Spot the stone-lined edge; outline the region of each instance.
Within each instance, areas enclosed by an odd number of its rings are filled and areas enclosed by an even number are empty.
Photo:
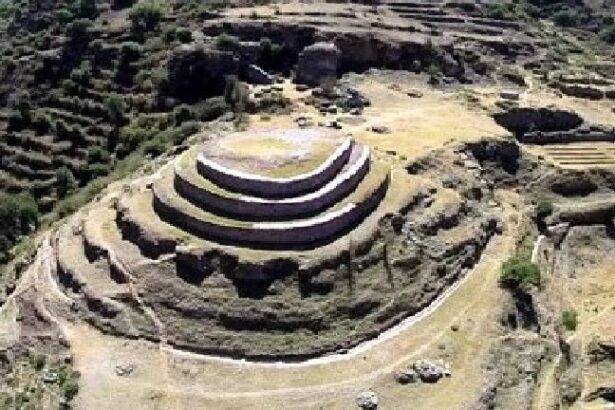
[[[212,212],[252,219],[285,219],[314,214],[328,208],[348,195],[355,189],[369,171],[371,163],[371,152],[368,146],[361,145],[359,156],[349,167],[338,174],[330,181],[317,191],[304,195],[281,199],[271,199],[248,196],[226,196],[203,189],[192,182],[182,173],[182,167],[176,166],[174,176],[174,189],[183,197],[195,205]]]
[[[338,210],[327,213],[314,218],[297,221],[284,222],[256,223],[249,227],[219,225],[209,221],[205,221],[188,214],[172,205],[172,201],[161,192],[156,190],[156,184],[152,187],[153,195],[153,201],[152,205],[157,215],[163,220],[189,233],[201,238],[218,242],[274,249],[290,249],[309,245],[320,244],[333,240],[338,236],[351,229],[376,208],[384,197],[390,184],[390,173],[387,173],[377,188],[372,191],[361,203],[350,203]]]
[[[349,137],[320,165],[310,172],[286,178],[275,178],[252,174],[228,168],[209,159],[201,152],[197,157],[197,171],[204,177],[227,190],[260,197],[275,198],[282,198],[295,196],[316,190],[332,179],[339,172],[349,159],[354,143],[353,139]]]

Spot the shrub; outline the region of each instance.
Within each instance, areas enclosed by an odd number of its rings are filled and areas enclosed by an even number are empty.
[[[69,169],[65,167],[60,167],[56,172],[56,190],[58,197],[63,198],[67,195],[73,192],[77,187],[77,183],[76,179],[73,174]]]
[[[565,8],[553,14],[552,18],[555,23],[556,24],[563,27],[576,27],[579,23],[579,15],[575,10],[571,9]]]
[[[37,134],[38,135],[42,135],[48,133],[52,126],[52,122],[50,117],[43,112],[39,111],[35,111],[32,120],[32,126]]]
[[[192,31],[188,29],[183,28],[178,30],[177,29],[176,36],[177,38],[180,42],[185,44],[193,41]]]
[[[107,109],[107,113],[110,119],[116,126],[120,124],[124,121],[124,115],[126,109],[124,99],[119,94],[113,93],[108,96],[105,101],[105,105]]]
[[[538,219],[543,219],[551,215],[554,211],[554,206],[550,201],[544,200],[540,200],[542,201],[538,202],[535,208],[535,211]]]
[[[561,321],[563,325],[566,329],[570,331],[574,331],[577,329],[578,323],[578,315],[576,311],[571,309],[572,310],[564,310],[561,314]]]
[[[79,0],[77,6],[77,14],[81,17],[91,19],[95,19],[98,15],[98,11],[96,5],[96,0]]]
[[[29,193],[25,193],[14,195],[0,193],[0,218],[3,222],[0,228],[0,263],[4,263],[8,261],[9,257],[8,252],[21,236],[32,232],[37,227],[39,219],[39,211],[36,203],[34,199]]]
[[[89,83],[91,78],[91,68],[89,62],[84,61],[79,68],[76,68],[72,70],[69,76],[71,81],[86,87]]]
[[[615,44],[615,23],[611,23],[611,24],[607,26],[603,29],[600,32],[600,38],[604,41],[611,44]]]
[[[100,146],[93,146],[89,148],[88,147],[87,153],[88,163],[97,163],[107,161],[109,157],[109,153],[103,148]]]
[[[183,122],[195,119],[195,114],[190,107],[185,104],[182,104],[174,108],[173,112],[173,116],[175,124],[178,125],[182,124]]]
[[[146,142],[143,146],[144,153],[149,155],[156,156],[160,155],[166,151],[167,145],[165,141],[160,138],[156,138]]]
[[[46,363],[46,356],[43,354],[33,354],[30,358],[31,364],[35,369],[35,370],[39,371],[43,369]]]
[[[207,99],[203,102],[195,106],[194,109],[198,118],[202,121],[210,121],[215,119],[223,115],[227,110],[229,108],[225,101],[224,97],[213,97]]]
[[[66,25],[72,22],[75,18],[74,14],[69,10],[65,9],[59,9],[56,13],[56,17],[58,21],[61,25]]]
[[[176,40],[177,38],[177,27],[173,26],[170,26],[165,29],[162,37],[163,39],[166,43],[170,43]]]
[[[151,133],[149,129],[131,124],[131,125],[123,127],[120,132],[119,139],[121,143],[125,146],[128,151],[131,151],[148,138]]]
[[[238,113],[244,113],[248,99],[249,92],[246,85],[240,81],[239,81],[237,77],[233,75],[225,76],[225,81],[224,98],[226,103],[232,108],[233,112]]]
[[[524,288],[531,286],[540,286],[541,278],[540,267],[536,264],[531,262],[528,257],[520,256],[513,256],[502,264],[501,271],[500,282],[503,286],[511,289]]]
[[[133,29],[137,31],[150,31],[157,28],[163,15],[163,10],[161,6],[153,2],[149,2],[136,5],[129,13],[129,18],[131,21]]]
[[[178,145],[184,142],[188,137],[197,133],[201,131],[201,123],[193,121],[189,121],[184,123],[179,127],[173,129],[169,131],[169,139],[173,144]]]
[[[221,49],[219,50],[236,51],[239,47],[239,40],[237,37],[224,33],[223,33],[217,37],[215,41],[216,48]]]
[[[135,3],[135,0],[112,0],[111,7],[116,10],[125,8],[130,7]]]
[[[89,41],[89,33],[92,25],[92,21],[88,19],[82,18],[74,21],[68,26],[67,32],[72,41],[77,42],[84,42]]]
[[[121,44],[120,49],[120,60],[122,65],[138,60],[142,53],[142,49],[141,45],[132,41],[128,41]]]

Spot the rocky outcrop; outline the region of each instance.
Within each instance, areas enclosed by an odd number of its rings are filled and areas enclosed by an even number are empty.
[[[542,108],[516,107],[507,111],[494,114],[493,117],[498,124],[518,136],[533,131],[542,131],[546,132],[553,131],[568,131],[578,127],[583,123],[583,119],[577,114],[571,111],[554,108],[540,107]]]
[[[295,72],[295,81],[299,83],[306,84],[312,86],[318,86],[328,81],[335,81],[337,77],[341,54],[340,50],[332,43],[319,42],[304,48],[299,55]]]
[[[225,76],[237,74],[239,69],[239,61],[231,52],[212,49],[191,45],[184,45],[174,50],[169,62],[169,90],[172,95],[181,100],[189,101],[222,94],[225,84]]]
[[[568,84],[560,83],[557,87],[563,93],[567,95],[582,98],[588,99],[597,100],[601,99],[605,97],[605,93],[602,89],[586,85]]]
[[[572,225],[600,225],[604,224],[608,225],[612,224],[613,219],[615,216],[615,201],[611,200],[606,200],[602,201],[587,202],[574,206],[563,207],[554,214],[547,218],[546,222],[550,225],[554,225],[560,223],[568,223]]]

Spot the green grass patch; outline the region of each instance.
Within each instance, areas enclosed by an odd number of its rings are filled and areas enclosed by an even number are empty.
[[[570,331],[574,331],[577,329],[578,325],[578,316],[577,312],[573,309],[568,309],[570,310],[566,310],[562,311],[561,316],[561,322],[564,327],[568,330]]]

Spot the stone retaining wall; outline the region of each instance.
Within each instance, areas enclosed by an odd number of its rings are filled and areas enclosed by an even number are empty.
[[[287,178],[273,178],[246,173],[228,168],[206,158],[203,154],[199,154],[197,161],[197,170],[204,177],[226,189],[251,195],[270,198],[281,198],[294,196],[309,192],[315,191],[334,178],[343,167],[349,159],[354,145],[352,139],[348,138],[316,169],[307,173]]]
[[[228,197],[203,189],[192,182],[182,174],[181,169],[175,169],[174,188],[180,195],[194,204],[204,209],[223,214],[252,219],[287,219],[295,217],[315,214],[331,206],[351,193],[370,170],[370,151],[368,147],[362,146],[359,156],[355,162],[319,190],[309,194],[285,199],[266,199],[254,197]]]
[[[615,142],[615,129],[607,130],[576,129],[576,130],[552,132],[530,132],[526,133],[520,137],[520,141],[524,143],[537,144],[569,143],[572,142]]]
[[[196,218],[173,206],[173,202],[160,191],[156,191],[156,184],[153,188],[153,207],[160,218],[190,233],[208,240],[214,240],[218,242],[247,245],[265,248],[295,248],[308,245],[312,245],[332,240],[336,237],[351,229],[376,208],[385,195],[390,183],[390,175],[387,174],[378,188],[368,197],[358,204],[349,203],[345,208],[308,220],[283,223],[256,223],[251,227],[230,226],[220,225]]]

